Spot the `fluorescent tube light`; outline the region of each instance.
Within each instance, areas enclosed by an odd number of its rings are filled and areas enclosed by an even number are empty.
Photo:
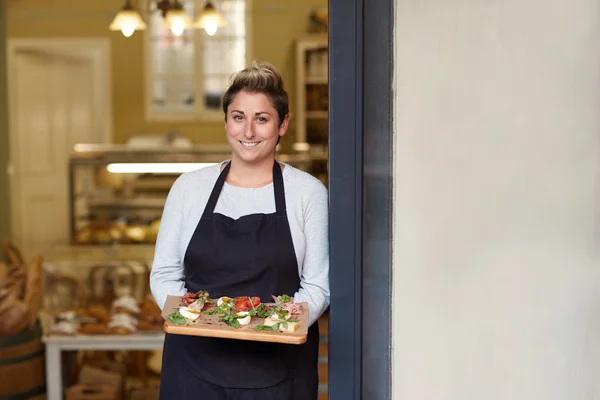
[[[112,173],[127,173],[140,174],[145,173],[168,174],[183,173],[210,166],[216,165],[218,163],[112,163],[107,165],[107,170]]]

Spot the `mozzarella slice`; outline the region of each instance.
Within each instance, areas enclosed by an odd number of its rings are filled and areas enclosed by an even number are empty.
[[[238,323],[239,321],[240,325],[248,325],[251,321],[251,317],[249,314],[249,312],[239,312],[235,315],[242,318],[238,318]]]
[[[179,308],[179,310],[180,314],[185,318],[193,321],[199,318],[200,314],[200,312],[194,310],[187,307],[182,307]]]
[[[280,315],[276,313],[272,315],[269,317],[275,320],[275,321],[279,321],[288,320],[291,318],[291,314]]]
[[[223,303],[230,304],[231,300],[231,298],[227,297],[220,297],[217,302],[217,306],[221,306]]]
[[[264,325],[268,326],[272,326],[278,324],[279,322],[280,321],[270,318],[272,317],[267,317],[266,319],[265,317]]]

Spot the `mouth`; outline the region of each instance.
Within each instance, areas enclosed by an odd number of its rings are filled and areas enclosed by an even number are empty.
[[[260,142],[254,142],[238,141],[241,143],[242,147],[247,149],[251,149],[257,146]]]

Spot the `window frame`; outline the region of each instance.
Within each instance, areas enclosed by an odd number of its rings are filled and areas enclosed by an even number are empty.
[[[165,123],[178,122],[202,122],[213,123],[223,121],[223,114],[221,110],[207,111],[201,101],[194,104],[194,112],[172,115],[156,113],[152,111],[152,87],[154,75],[151,72],[150,64],[152,61],[152,39],[151,14],[159,11],[154,10],[155,0],[146,0],[144,6],[143,14],[148,24],[148,28],[143,32],[144,48],[144,64],[143,68],[144,86],[144,115],[147,122]],[[195,66],[193,80],[198,93],[204,93],[204,72],[202,62],[203,30],[193,28],[194,30],[193,34],[195,47],[194,62]],[[252,44],[252,4],[253,0],[243,0],[245,3],[245,24],[246,28],[245,37],[245,66],[253,59],[251,54]],[[198,0],[193,0],[202,7],[206,1]],[[195,15],[189,15],[193,22],[197,13],[197,9]]]

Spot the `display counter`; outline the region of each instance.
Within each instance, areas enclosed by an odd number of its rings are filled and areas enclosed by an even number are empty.
[[[71,243],[76,246],[103,246],[115,244],[128,245],[146,245],[155,243],[166,198],[171,187],[175,181],[182,173],[215,164],[229,158],[231,153],[228,145],[208,145],[179,148],[166,147],[162,148],[141,149],[123,145],[94,145],[78,144],[69,161],[69,183]],[[289,153],[278,154],[277,159],[305,171],[314,173],[314,159],[327,160],[327,154],[311,152],[309,147]]]

